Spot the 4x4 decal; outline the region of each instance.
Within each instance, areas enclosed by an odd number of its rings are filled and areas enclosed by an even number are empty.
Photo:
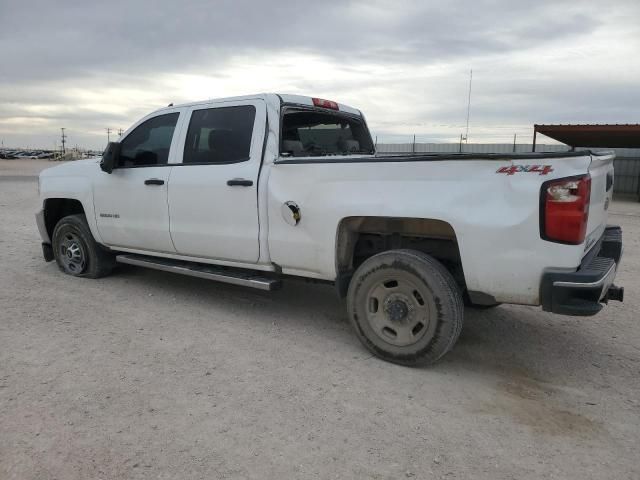
[[[516,173],[538,173],[541,175],[546,175],[554,170],[551,165],[513,165],[499,168],[495,173],[504,173],[508,175],[513,175]]]

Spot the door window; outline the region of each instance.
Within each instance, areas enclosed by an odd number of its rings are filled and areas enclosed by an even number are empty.
[[[183,163],[192,164],[206,164],[215,163],[222,164],[235,163],[249,160],[252,135],[256,111],[253,105],[225,107],[195,110],[192,114],[186,138],[183,159]]]
[[[149,166],[167,164],[168,160],[171,142],[178,119],[179,115],[177,112],[154,117],[144,122],[133,130],[121,143],[119,163],[118,167],[130,167]]]

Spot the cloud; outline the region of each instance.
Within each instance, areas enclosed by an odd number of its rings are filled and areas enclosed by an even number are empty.
[[[362,108],[375,134],[392,139],[415,134],[422,139],[455,141],[465,122],[469,67],[474,69],[471,124],[471,141],[499,141],[515,134],[528,135],[534,122],[638,122],[630,105],[639,100],[635,87],[640,79],[640,68],[634,59],[640,45],[640,4],[634,1],[600,2],[550,1],[460,1],[438,2],[416,1],[220,1],[37,2],[4,0],[0,7],[0,135],[6,145],[21,142],[51,146],[63,125],[70,135],[88,147],[101,148],[106,140],[105,127],[125,128],[141,116],[168,103],[265,91],[304,93],[332,98]]]

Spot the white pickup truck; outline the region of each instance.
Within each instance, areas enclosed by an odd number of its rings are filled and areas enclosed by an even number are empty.
[[[504,303],[539,305],[546,311],[570,315],[594,315],[609,300],[622,300],[624,290],[613,283],[622,251],[621,229],[607,224],[607,211],[613,191],[613,154],[582,152],[514,154],[377,155],[363,115],[359,110],[332,101],[292,95],[262,94],[172,106],[151,113],[126,131],[119,142],[109,144],[102,158],[77,161],[44,170],[38,179],[42,208],[36,215],[46,261],[54,260],[66,274],[94,278],[105,276],[119,262],[268,290],[277,289],[288,276],[335,284],[340,295],[347,298],[348,315],[358,337],[369,350],[388,361],[409,365],[433,363],[453,347],[462,328],[464,304],[485,308]]]

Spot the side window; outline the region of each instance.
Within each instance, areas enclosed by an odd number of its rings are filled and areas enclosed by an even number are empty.
[[[121,142],[119,166],[122,167],[159,165],[166,164],[168,160],[170,147],[174,131],[179,117],[179,113],[172,113],[154,117],[146,121],[137,127]]]
[[[183,163],[193,163],[197,164],[210,163],[234,163],[248,160],[250,156],[250,148],[256,111],[254,106],[245,106],[223,107],[198,110],[193,111],[185,142]]]

